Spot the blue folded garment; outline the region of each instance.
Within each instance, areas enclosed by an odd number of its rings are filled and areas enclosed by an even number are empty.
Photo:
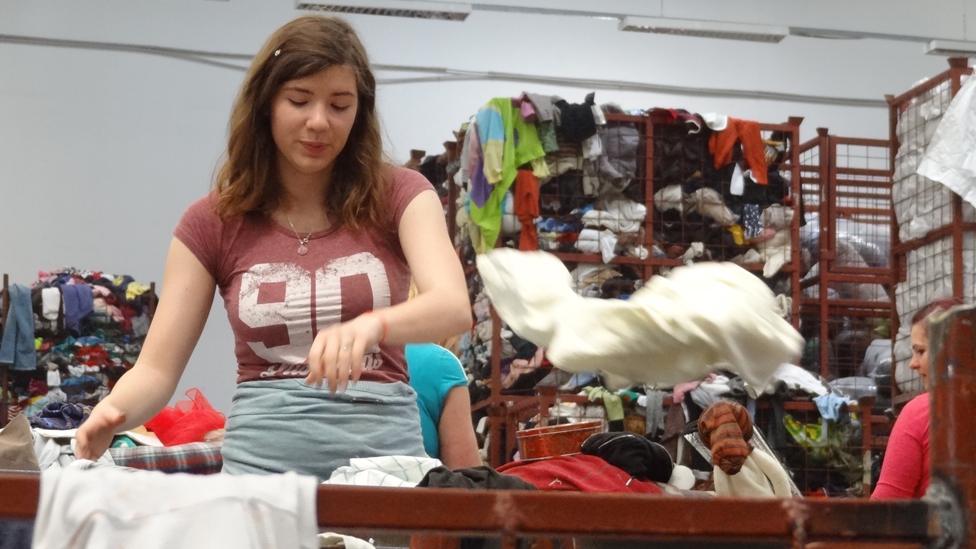
[[[39,413],[29,418],[30,423],[32,427],[44,429],[63,430],[74,429],[80,426],[83,421],[90,415],[91,408],[87,406],[62,402],[48,403]]]

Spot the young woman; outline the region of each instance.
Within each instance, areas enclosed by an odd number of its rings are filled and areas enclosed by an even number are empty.
[[[158,412],[170,399],[204,325],[216,288],[221,293],[234,334],[238,381],[223,448],[224,470],[231,473],[296,471],[325,478],[349,458],[382,455],[424,455],[414,391],[408,386],[403,343],[438,340],[470,328],[470,310],[462,270],[448,237],[440,203],[430,183],[418,173],[384,164],[375,106],[375,83],[364,48],[349,24],[334,18],[307,16],[289,22],[274,33],[253,60],[231,114],[227,155],[212,192],[189,207],[174,232],[165,267],[161,301],[138,361],[77,432],[77,456],[95,459],[105,451],[114,433],[141,424]],[[405,302],[412,275],[420,295]]]
[[[953,297],[933,301],[918,311],[912,318],[911,335],[912,357],[909,367],[917,372],[925,390],[906,404],[899,415],[893,427],[886,450],[879,481],[870,499],[899,499],[922,498],[929,484],[929,384],[928,373],[929,363],[928,350],[929,346],[927,322],[929,317],[937,312],[946,310],[963,302]]]

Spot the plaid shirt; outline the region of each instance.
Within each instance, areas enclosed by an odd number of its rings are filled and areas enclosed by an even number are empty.
[[[168,447],[141,446],[129,448],[123,447],[110,449],[111,455],[117,465],[139,469],[159,471],[170,473],[212,474],[220,472],[222,467],[221,443],[203,442],[194,442]]]

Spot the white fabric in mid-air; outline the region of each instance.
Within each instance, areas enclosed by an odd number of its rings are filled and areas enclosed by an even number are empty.
[[[547,356],[556,367],[573,372],[603,371],[609,384],[618,386],[629,383],[669,385],[701,378],[718,366],[734,371],[757,390],[761,390],[780,364],[794,361],[802,351],[803,339],[789,323],[777,315],[773,293],[758,277],[731,263],[700,263],[674,269],[669,276],[654,276],[627,301],[581,297],[574,292],[570,274],[559,258],[544,252],[522,252],[511,249],[496,249],[477,257],[477,265],[487,293],[501,318],[520,336],[546,349]]]

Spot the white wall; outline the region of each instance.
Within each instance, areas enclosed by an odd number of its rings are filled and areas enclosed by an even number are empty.
[[[68,265],[131,274],[141,281],[160,280],[170,232],[187,204],[206,192],[223,148],[227,114],[243,72],[168,57],[104,50],[13,44],[0,39],[0,269],[22,284],[32,282],[38,270]],[[615,20],[475,11],[464,24],[358,16],[350,19],[363,36],[374,63],[422,66],[697,87],[753,90],[872,99],[903,91],[920,79],[945,69],[945,60],[922,55],[918,42],[821,40],[790,37],[779,44],[758,44],[618,32]],[[274,28],[296,15],[292,0],[0,0],[0,35],[136,44],[251,54]],[[976,0],[821,2],[760,0],[729,2],[699,0],[570,2],[534,0],[523,5],[634,14],[692,17],[970,39],[966,11],[976,13]],[[463,81],[381,86],[379,103],[390,156],[402,161],[411,147],[436,152],[452,131],[490,97],[532,90],[580,101],[588,89],[504,81]],[[697,111],[718,111],[765,121],[782,121],[791,115],[804,116],[803,137],[809,137],[821,125],[842,136],[887,137],[887,109],[720,97],[682,96],[600,89],[596,98],[630,108],[672,106]],[[219,299],[177,394],[197,385],[220,408],[228,410],[233,387],[234,365],[232,340]],[[405,77],[405,73],[381,72],[380,78]]]

